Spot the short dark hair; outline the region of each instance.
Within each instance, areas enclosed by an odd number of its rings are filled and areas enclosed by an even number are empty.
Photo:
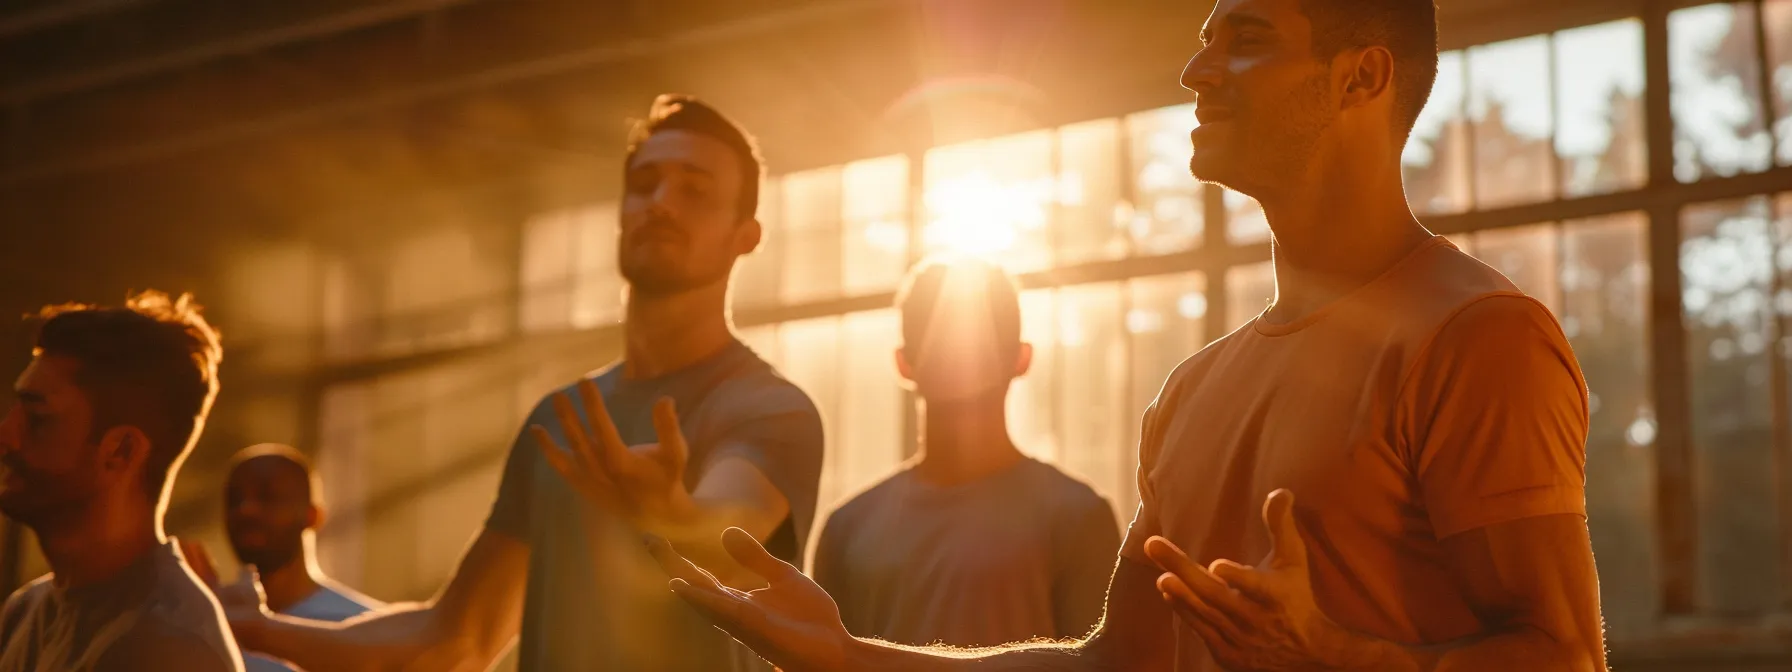
[[[1402,138],[1409,135],[1430,95],[1438,74],[1438,32],[1435,0],[1301,0],[1300,4],[1312,26],[1312,49],[1319,58],[1330,59],[1347,49],[1381,45],[1389,50],[1394,60],[1396,129]]]
[[[662,94],[655,99],[646,118],[634,123],[628,138],[624,168],[625,172],[630,168],[641,145],[655,133],[672,130],[682,130],[712,138],[723,143],[735,154],[740,165],[741,189],[737,204],[737,214],[740,219],[752,219],[757,213],[763,161],[755,141],[745,130],[718,110],[692,96],[680,94]]]
[[[189,293],[174,297],[152,290],[129,296],[122,307],[102,307],[80,304],[51,305],[39,311],[34,355],[62,356],[76,361],[75,383],[87,396],[93,410],[93,434],[95,438],[114,427],[127,424],[141,429],[150,443],[144,483],[152,497],[159,500],[171,474],[193,446],[218,390],[218,366],[222,355],[219,334],[201,315],[201,308]]]
[[[314,503],[321,499],[321,489],[311,460],[301,452],[289,445],[273,443],[264,443],[243,448],[231,457],[226,475],[234,475],[236,470],[249,461],[264,458],[270,458],[285,464],[292,468],[305,484],[308,499]]]
[[[1016,352],[1021,341],[1021,319],[1018,287],[1013,277],[997,265],[983,260],[960,258],[936,258],[921,262],[909,274],[897,296],[896,304],[901,315],[903,346],[911,361],[918,360],[929,329],[941,303],[945,295],[949,278],[955,291],[962,289],[968,293],[980,288],[999,348],[1004,355]]]

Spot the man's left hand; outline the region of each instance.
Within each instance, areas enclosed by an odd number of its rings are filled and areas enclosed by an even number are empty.
[[[529,429],[550,465],[591,503],[625,517],[650,530],[664,534],[697,518],[697,506],[683,482],[689,451],[671,399],[663,398],[653,407],[653,422],[659,439],[657,443],[632,446],[625,444],[606,409],[601,391],[591,379],[580,381],[579,390],[590,426],[581,421],[570,396],[557,392],[552,401],[562,433],[569,445],[562,448],[545,428],[535,424]]]
[[[1229,670],[1271,671],[1351,668],[1361,649],[1362,639],[1338,626],[1321,612],[1312,590],[1305,543],[1293,517],[1293,493],[1279,489],[1268,497],[1262,513],[1272,542],[1269,554],[1254,567],[1222,559],[1204,568],[1166,539],[1156,536],[1147,541],[1144,551],[1165,572],[1156,583],[1163,597],[1177,613],[1181,621],[1200,635],[1215,661]]]

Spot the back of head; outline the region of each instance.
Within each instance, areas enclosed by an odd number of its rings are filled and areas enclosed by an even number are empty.
[[[896,300],[901,315],[904,350],[911,362],[920,362],[925,356],[930,340],[937,340],[940,333],[962,333],[966,328],[985,329],[993,336],[997,355],[1006,362],[1011,362],[1021,343],[1021,323],[1018,288],[1013,278],[999,266],[986,261],[967,258],[940,257],[921,262],[910,272]]]
[[[92,433],[95,438],[118,426],[135,426],[150,443],[144,471],[146,491],[159,500],[169,479],[198,438],[219,386],[217,374],[222,352],[218,333],[206,321],[190,293],[174,297],[153,290],[130,296],[123,307],[103,307],[75,304],[48,307],[41,310],[34,354],[66,358],[76,363],[75,384],[89,400],[93,409]]]
[[[1438,70],[1438,32],[1435,0],[1300,0],[1300,4],[1312,27],[1313,52],[1318,58],[1329,59],[1348,49],[1375,46],[1386,47],[1393,56],[1395,75],[1394,121],[1398,137],[1404,138],[1409,135],[1435,84]]]
[[[320,502],[321,494],[318,479],[310,459],[294,447],[276,443],[262,443],[243,448],[230,458],[227,483],[233,483],[243,477],[250,462],[276,464],[280,471],[290,475],[296,482],[302,482],[308,500],[314,504]]]
[[[662,94],[655,99],[646,118],[636,121],[629,134],[624,169],[632,166],[639,147],[657,132],[679,130],[711,138],[727,146],[736,157],[740,168],[740,195],[735,208],[740,219],[752,219],[757,212],[760,182],[764,163],[754,139],[739,125],[715,108],[692,96],[679,94]]]

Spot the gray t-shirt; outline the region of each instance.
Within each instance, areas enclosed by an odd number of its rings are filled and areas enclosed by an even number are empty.
[[[1100,618],[1120,542],[1117,522],[1110,504],[1087,485],[1046,464],[1029,458],[999,473],[971,483],[947,487],[932,485],[907,468],[860,494],[829,516],[817,546],[812,575],[838,602],[846,628],[854,635],[913,645],[990,646],[1038,638],[1080,637],[1087,634]]]
[[[667,589],[668,577],[646,551],[640,533],[623,521],[589,507],[542,458],[535,442],[525,430],[514,443],[487,528],[527,543],[532,549],[518,653],[519,670],[700,670],[704,672],[767,668],[759,658],[724,635]],[[768,551],[790,562],[798,562],[812,523],[821,470],[823,433],[819,414],[806,394],[737,341],[718,354],[682,370],[652,380],[624,380],[618,364],[594,376],[621,437],[631,445],[657,441],[650,412],[659,397],[673,398],[690,451],[685,485],[692,488],[710,464],[726,456],[750,460],[788,499],[791,514],[767,540]],[[526,422],[540,424],[564,443],[549,399],[543,399]],[[565,388],[584,415],[576,384]],[[603,542],[589,544],[588,530]]]
[[[321,581],[318,587],[311,595],[278,613],[296,617],[322,621],[339,622],[382,606],[380,602],[345,587]],[[244,652],[244,664],[246,672],[287,672],[298,669],[283,661],[260,654]]]
[[[217,603],[190,572],[171,541],[158,546],[116,576],[104,582],[68,589],[56,586],[50,574],[21,587],[7,601],[0,615],[0,672],[223,672],[240,670],[239,655]]]

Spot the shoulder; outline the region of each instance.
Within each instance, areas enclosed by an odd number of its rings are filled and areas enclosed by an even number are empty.
[[[0,628],[11,629],[22,616],[34,609],[41,603],[51,588],[52,574],[46,574],[20,587],[9,596],[0,612]]]
[[[319,588],[312,596],[286,610],[286,614],[315,620],[342,621],[378,608],[382,603],[326,578],[320,582]]]
[[[234,646],[214,637],[208,637],[178,623],[161,618],[142,617],[104,653],[98,669],[179,670],[183,672],[204,672],[240,670],[240,657]]]
[[[720,382],[704,402],[713,412],[725,417],[760,417],[778,415],[800,415],[819,419],[820,415],[816,405],[806,391],[783,376],[768,364],[757,360]]]
[[[235,660],[236,654],[221,609],[209,591],[203,588],[172,552],[164,551],[168,554],[159,561],[150,603],[133,634],[144,633],[160,638],[170,638],[195,642],[228,660]]]
[[[892,474],[851,496],[831,513],[824,528],[824,533],[837,527],[843,527],[855,524],[867,516],[869,512],[881,510],[894,493],[909,476],[909,471],[905,468]]]
[[[1111,515],[1112,505],[1087,482],[1052,465],[1035,461],[1033,491],[1047,494],[1052,499],[1061,515],[1072,516],[1085,515],[1092,511],[1102,512],[1106,515]]]

